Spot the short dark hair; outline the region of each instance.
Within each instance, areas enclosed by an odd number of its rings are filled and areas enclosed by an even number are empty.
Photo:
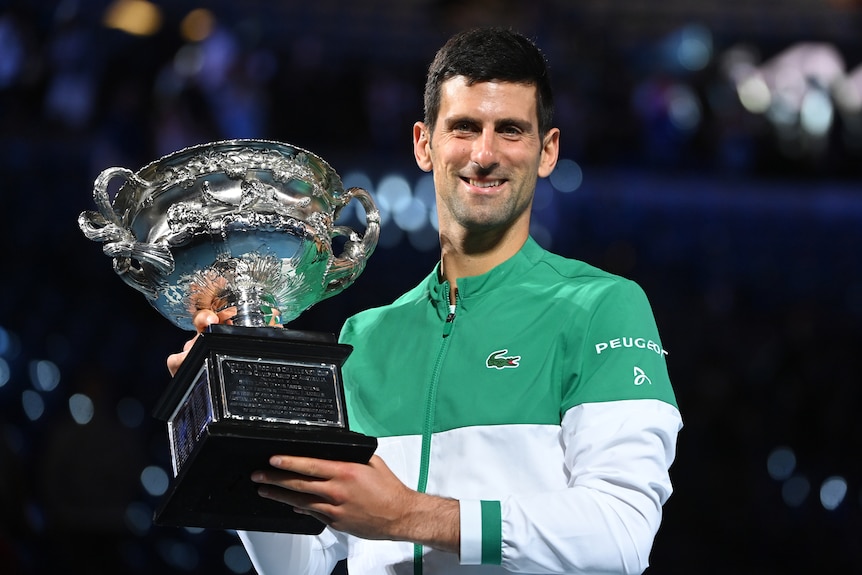
[[[552,128],[554,104],[547,60],[533,41],[510,29],[497,27],[471,29],[452,36],[438,51],[428,70],[424,94],[425,123],[432,131],[439,114],[442,84],[453,77],[464,76],[470,85],[481,82],[494,81],[521,83],[536,86],[538,122],[539,133],[542,137]]]

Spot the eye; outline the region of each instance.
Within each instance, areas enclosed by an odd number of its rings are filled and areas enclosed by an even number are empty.
[[[464,121],[453,124],[453,130],[459,132],[470,132],[474,131],[474,125],[469,122]]]
[[[511,125],[506,125],[502,126],[499,130],[500,133],[506,136],[511,136],[513,137],[521,135],[523,131],[518,126],[509,124]]]

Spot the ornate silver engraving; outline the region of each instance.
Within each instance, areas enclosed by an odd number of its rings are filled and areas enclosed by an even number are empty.
[[[119,167],[105,169],[95,180],[93,196],[99,211],[83,211],[78,218],[79,227],[89,239],[104,243],[103,250],[112,259],[116,273],[131,286],[144,294],[159,312],[181,328],[192,330],[193,313],[202,308],[234,310],[234,324],[256,326],[290,322],[311,306],[344,290],[358,277],[375,248],[379,234],[379,213],[368,191],[359,188],[343,189],[339,175],[317,155],[288,144],[265,140],[226,140],[187,148],[168,155],[135,172]],[[366,229],[362,235],[346,227],[332,225],[339,211],[354,198],[360,202],[366,214]],[[115,177],[125,180],[111,201],[107,186]],[[332,239],[341,235],[347,239],[340,255],[333,254]]]

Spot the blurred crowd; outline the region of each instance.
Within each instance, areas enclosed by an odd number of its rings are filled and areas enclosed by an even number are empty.
[[[747,34],[684,18],[644,30],[599,14],[596,2],[365,2],[213,2],[205,12],[188,0],[158,3],[160,26],[147,36],[110,26],[105,14],[121,2],[16,2],[0,0],[0,246],[5,254],[0,289],[0,572],[8,575],[54,573],[252,573],[232,533],[161,528],[150,523],[169,464],[164,428],[149,415],[169,380],[163,359],[186,339],[116,277],[106,256],[76,228],[77,213],[91,208],[93,179],[109,165],[136,169],[167,153],[200,142],[243,137],[279,139],[319,152],[342,174],[362,169],[372,184],[392,172],[416,180],[409,140],[411,123],[420,118],[424,66],[451,29],[473,23],[511,24],[534,36],[550,58],[565,158],[578,162],[584,182],[569,194],[552,188],[536,213],[557,250],[641,282],[653,302],[685,423],[673,476],[677,486],[653,555],[654,573],[764,573],[853,571],[862,559],[857,540],[862,528],[860,381],[854,361],[862,294],[862,35],[828,37],[814,26]],[[348,313],[387,301],[417,281],[434,263],[432,254],[403,242],[381,247],[353,288],[305,313],[294,327],[335,332]],[[862,8],[847,1],[835,29],[860,29]],[[777,450],[792,457],[777,472],[770,463]]]

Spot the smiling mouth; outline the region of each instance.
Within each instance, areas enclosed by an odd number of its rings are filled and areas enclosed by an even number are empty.
[[[478,180],[467,178],[463,178],[461,179],[473,187],[480,188],[491,188],[501,186],[506,180]]]

